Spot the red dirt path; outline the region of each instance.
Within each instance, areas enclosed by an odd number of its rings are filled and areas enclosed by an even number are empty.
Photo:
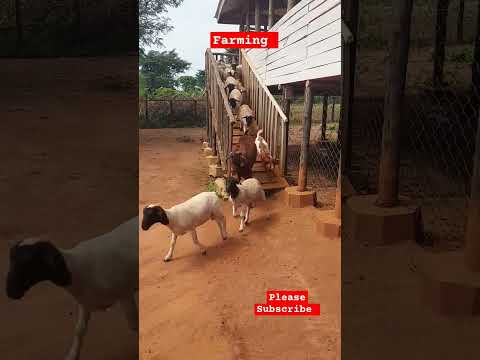
[[[224,204],[229,238],[223,243],[214,222],[209,222],[198,229],[199,241],[207,246],[207,256],[202,256],[187,235],[179,237],[172,262],[166,263],[162,260],[169,246],[169,229],[159,225],[140,235],[140,360],[194,359],[223,360],[227,359],[284,360],[322,359],[331,360],[340,358],[340,241],[320,238],[316,233],[312,217],[318,209],[289,210],[284,207],[275,193],[251,212],[251,223],[243,234],[238,233],[238,219],[232,219],[229,203]],[[203,131],[196,129],[141,130],[140,143],[140,208],[151,202],[158,202],[169,207],[207,188],[206,164],[201,154],[200,141]],[[257,317],[253,315],[254,303],[264,303],[266,289],[309,289],[310,302],[321,303],[321,315],[317,317]],[[189,135],[195,142],[180,142],[177,138]]]

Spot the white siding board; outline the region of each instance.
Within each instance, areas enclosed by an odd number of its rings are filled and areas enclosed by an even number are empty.
[[[341,0],[302,0],[270,30],[279,32],[279,49],[252,49],[246,50],[260,78],[264,80],[267,86],[302,81],[309,79],[317,79],[340,76],[341,72]]]
[[[308,45],[307,52],[308,50],[308,57],[316,55],[330,50],[334,49],[339,46],[339,44],[341,41],[341,34],[339,33],[321,41],[314,44]]]

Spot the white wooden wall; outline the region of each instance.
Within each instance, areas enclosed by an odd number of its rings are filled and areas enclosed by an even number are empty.
[[[261,78],[267,86],[280,84],[284,84],[311,79],[341,76],[341,0],[302,0],[275,24],[271,31],[279,31],[279,49],[249,49],[247,53]]]

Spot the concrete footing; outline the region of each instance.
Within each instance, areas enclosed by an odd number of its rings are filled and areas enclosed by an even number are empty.
[[[335,210],[326,210],[324,211],[319,211],[319,213],[316,217],[316,221],[317,225],[316,224],[317,231],[320,235],[329,238],[339,238],[341,235],[341,218],[336,214]]]
[[[210,165],[208,166],[209,172],[209,176],[216,177],[214,178],[223,177],[223,170],[221,166],[214,164],[216,165]]]
[[[384,208],[374,205],[378,195],[365,195],[363,196],[353,196],[348,199],[344,208],[344,213],[345,219],[348,224],[348,238],[352,240],[371,245],[384,245],[394,243],[401,241],[415,241],[421,236],[420,211],[419,207],[412,201],[405,198],[401,198],[398,206],[391,208]]]
[[[228,195],[226,191],[226,183],[225,178],[221,177],[220,177],[216,179],[215,180],[215,190],[218,195],[225,199],[228,199]]]
[[[206,156],[207,163],[209,166],[212,165],[217,165],[218,161],[218,156],[208,155],[210,156]]]
[[[421,278],[421,297],[422,305],[427,308],[438,314],[446,316],[472,316],[480,314],[480,273],[470,271],[465,265],[465,258],[464,253],[460,251],[455,252],[437,253],[425,253],[418,257],[417,262],[417,271]]]
[[[309,206],[314,206],[316,203],[316,193],[308,189],[305,191],[299,192],[296,186],[292,187],[288,187],[284,189],[283,194],[284,200],[287,206],[294,208],[301,208]]]

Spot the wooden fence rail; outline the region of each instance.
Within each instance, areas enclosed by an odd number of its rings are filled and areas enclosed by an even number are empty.
[[[228,156],[232,149],[232,141],[233,127],[235,119],[230,107],[228,101],[220,75],[215,57],[209,48],[205,53],[206,68],[207,107],[208,118],[207,116],[207,129],[210,145],[214,150],[219,159],[224,170],[229,170],[229,165]]]

